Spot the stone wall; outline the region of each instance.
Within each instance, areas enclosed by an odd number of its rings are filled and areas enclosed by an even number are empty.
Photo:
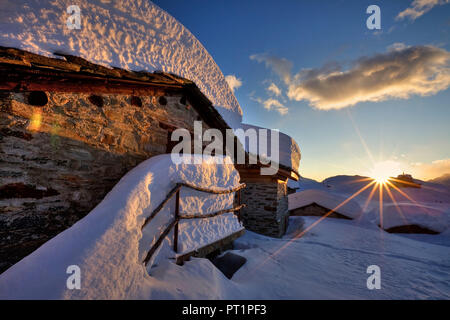
[[[244,181],[247,185],[242,192],[242,203],[248,205],[242,211],[242,220],[246,228],[255,232],[274,237],[281,237],[286,231],[288,219],[288,210],[287,187],[286,182],[281,180],[273,181]]]
[[[201,120],[199,115],[184,95],[142,96],[108,94],[94,95],[86,93],[28,92],[0,92],[0,273],[4,270],[71,225],[84,216],[98,204],[123,175],[142,161],[157,154],[166,153],[169,147],[168,133],[175,128],[185,128],[192,131],[194,120]],[[203,122],[203,128],[208,129],[207,124]]]
[[[313,203],[309,205],[304,207],[291,210],[290,213],[291,216],[323,216],[328,213],[329,213],[330,209],[325,208],[315,203]],[[331,218],[352,219],[348,217],[341,214],[337,212],[334,212],[326,216]]]

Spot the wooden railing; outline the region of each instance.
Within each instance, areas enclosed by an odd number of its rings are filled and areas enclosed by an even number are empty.
[[[180,219],[200,219],[211,218],[226,213],[231,212],[235,213],[240,223],[241,220],[240,211],[246,205],[241,203],[241,198],[240,193],[241,189],[245,188],[246,184],[240,184],[239,186],[226,190],[218,190],[203,188],[184,183],[178,183],[167,195],[166,197],[150,215],[146,219],[141,229],[142,229],[158,214],[175,194],[175,209],[174,218],[160,235],[148,252],[143,262],[146,266],[153,255],[173,228],[174,230],[173,248],[174,252],[178,252],[178,224]],[[203,192],[213,194],[228,194],[237,192],[237,206],[230,208],[217,211],[213,213],[203,214],[188,214],[180,215],[180,191],[182,187],[184,187]]]

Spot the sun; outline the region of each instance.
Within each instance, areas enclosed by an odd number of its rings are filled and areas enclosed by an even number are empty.
[[[385,161],[376,163],[370,171],[369,176],[375,180],[378,184],[386,184],[390,179],[392,177],[398,174],[399,169],[399,165],[397,162],[388,160],[389,161]]]

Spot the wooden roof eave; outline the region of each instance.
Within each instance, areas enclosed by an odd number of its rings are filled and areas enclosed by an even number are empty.
[[[223,132],[230,128],[210,101],[192,81],[171,74],[160,72],[137,72],[116,68],[110,69],[106,67],[92,63],[82,58],[64,54],[57,54],[63,56],[66,60],[47,57],[14,48],[0,47],[0,80],[0,90],[11,91],[46,91],[92,93],[112,93],[138,95],[154,94],[160,91],[169,92],[176,92],[186,95],[193,107],[210,127],[217,128]]]

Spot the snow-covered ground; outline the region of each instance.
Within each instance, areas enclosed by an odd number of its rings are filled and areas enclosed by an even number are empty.
[[[166,161],[157,161],[152,158],[127,174],[102,203],[87,217],[40,248],[0,276],[0,298],[42,298],[87,299],[112,298],[135,299],[450,299],[450,232],[445,231],[438,235],[394,235],[381,230],[370,214],[354,220],[347,220],[328,218],[320,221],[319,217],[291,217],[287,234],[281,240],[264,236],[248,231],[235,242],[233,252],[246,258],[247,262],[229,280],[207,259],[193,258],[182,266],[175,265],[170,247],[170,237],[165,242],[148,274],[140,263],[143,252],[140,245],[151,241],[151,235],[139,231],[142,220],[167,192],[174,181],[194,181],[201,186],[218,186],[230,188],[238,183],[238,174],[230,167],[217,168],[209,165],[173,168],[166,187],[152,187],[151,181],[161,181]],[[186,229],[184,242],[193,244],[216,233],[227,233],[229,220],[224,220],[215,227],[209,226],[204,233],[196,225]],[[185,194],[185,208],[201,207],[204,213],[217,209],[219,205],[231,205],[230,199],[214,200]],[[65,269],[68,264],[80,264],[83,289],[70,291],[65,288],[67,276]],[[369,276],[366,269],[372,265],[379,265],[381,273],[381,289],[368,290],[366,282]],[[157,202],[148,202],[150,198]],[[115,215],[111,212],[123,213]]]
[[[253,288],[250,297],[259,298],[308,299],[312,298],[325,299],[413,299],[450,298],[450,247],[433,245],[408,239],[383,232],[371,225],[362,225],[355,221],[336,219],[325,219],[300,238],[294,238],[303,219],[306,228],[319,219],[314,217],[291,217],[288,233],[283,239],[275,240],[250,233],[237,241],[237,246],[243,248],[240,254],[248,258],[248,263],[234,275],[233,280],[243,286],[257,286],[256,279],[264,279],[264,285],[259,288]],[[381,270],[381,290],[367,290],[366,281],[369,275],[366,271],[369,265],[378,265]],[[450,238],[446,241],[450,245]]]
[[[152,273],[159,286],[150,291],[148,298],[153,299],[344,299],[450,299],[450,237],[438,236],[445,245],[436,245],[383,232],[372,225],[364,225],[355,220],[325,219],[300,238],[295,238],[301,227],[306,228],[319,219],[315,217],[291,217],[288,232],[282,239],[269,238],[249,231],[235,242],[235,249],[231,251],[247,258],[246,264],[229,280],[206,259],[193,259],[181,267],[167,261],[155,268]],[[366,284],[368,276],[367,267],[371,265],[378,265],[381,271],[381,289],[369,290]]]

